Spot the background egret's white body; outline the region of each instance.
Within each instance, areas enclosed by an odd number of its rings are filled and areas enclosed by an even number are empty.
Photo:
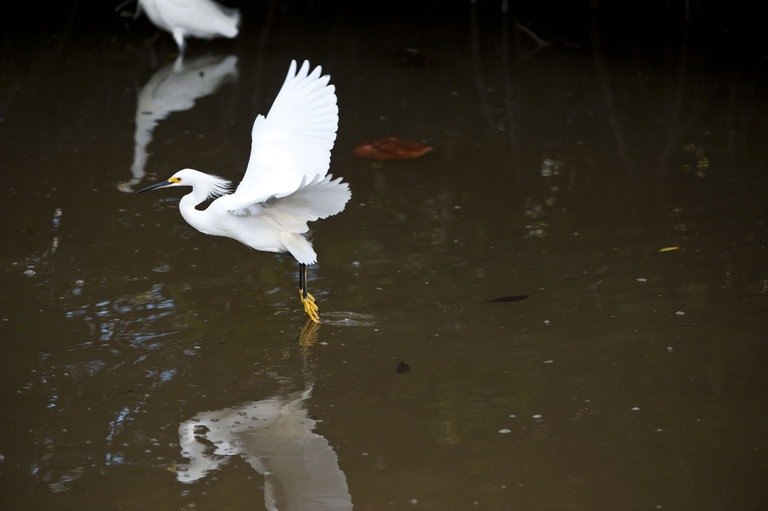
[[[306,60],[298,71],[296,62],[292,61],[284,83],[266,117],[259,115],[253,125],[251,154],[244,177],[234,193],[228,194],[231,184],[228,180],[192,169],[183,169],[167,180],[139,191],[171,186],[191,186],[193,191],[182,198],[179,206],[181,214],[188,223],[203,233],[233,238],[257,250],[291,253],[300,264],[300,288],[305,309],[313,320],[317,321],[316,304],[306,290],[306,265],[317,262],[317,255],[305,235],[309,222],[342,212],[351,195],[348,185],[328,174],[331,149],[335,141],[338,124],[338,109],[334,86],[328,84],[330,76],[322,76],[319,65],[309,74],[309,64]],[[211,197],[218,197],[203,211],[195,207]]]
[[[178,46],[181,53],[186,49],[185,37],[191,37],[209,39],[220,36],[230,38],[236,37],[239,31],[240,13],[238,9],[224,7],[212,0],[138,0],[139,5],[145,12],[147,16],[158,28],[170,32]]]

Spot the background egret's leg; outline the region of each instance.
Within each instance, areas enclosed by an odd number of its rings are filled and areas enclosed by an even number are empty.
[[[184,32],[181,28],[177,28],[172,31],[172,35],[179,49],[179,53],[182,54],[185,52],[186,44],[184,36]]]

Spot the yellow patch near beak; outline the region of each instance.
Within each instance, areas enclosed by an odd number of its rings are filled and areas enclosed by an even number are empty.
[[[173,178],[169,178],[168,181],[170,183],[178,183],[182,180],[180,178],[176,177],[171,177]]]

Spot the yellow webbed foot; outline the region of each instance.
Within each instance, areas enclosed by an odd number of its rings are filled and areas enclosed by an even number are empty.
[[[319,323],[318,305],[317,307],[314,297],[308,293],[306,299],[304,297],[301,288],[299,291],[300,299],[304,307],[305,312],[314,323]]]

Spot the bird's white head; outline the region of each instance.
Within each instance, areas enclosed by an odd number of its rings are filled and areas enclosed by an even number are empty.
[[[230,191],[231,184],[228,180],[192,169],[186,168],[177,172],[171,177],[166,180],[149,186],[138,191],[137,194],[155,189],[176,186],[192,186],[194,191],[202,191],[206,197],[214,197],[224,195]]]

